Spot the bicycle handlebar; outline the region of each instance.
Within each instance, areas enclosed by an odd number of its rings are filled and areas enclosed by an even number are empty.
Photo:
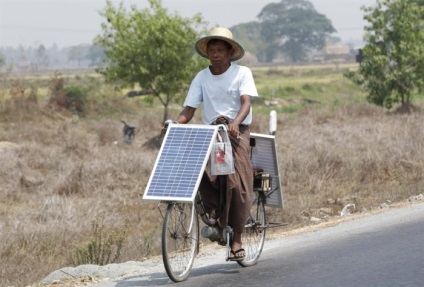
[[[173,123],[177,123],[169,119],[165,121],[163,127],[163,128],[167,128],[169,125],[169,124]]]
[[[161,139],[165,134],[169,125],[173,123],[178,123],[174,121],[173,121],[169,119],[165,121],[161,129],[161,131],[159,137],[156,139],[157,141]]]

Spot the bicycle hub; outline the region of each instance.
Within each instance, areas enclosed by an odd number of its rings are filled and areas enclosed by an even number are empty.
[[[211,240],[211,241],[215,241],[220,239],[220,235],[218,229],[214,227],[206,226],[204,226],[201,230],[201,235],[205,238],[207,238]]]

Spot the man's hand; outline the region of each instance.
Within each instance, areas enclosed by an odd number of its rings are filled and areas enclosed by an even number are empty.
[[[230,123],[232,124],[228,124],[228,132],[230,135],[231,136],[238,139],[243,139],[240,136],[239,126],[238,124]]]
[[[169,119],[165,121],[163,126],[162,129],[168,129],[166,128],[170,125],[169,124],[173,123],[173,121]]]
[[[162,138],[165,134],[169,125],[169,124],[173,123],[177,123],[172,121],[172,120],[169,119],[165,121],[161,129],[161,132],[158,138],[156,139],[157,141]]]

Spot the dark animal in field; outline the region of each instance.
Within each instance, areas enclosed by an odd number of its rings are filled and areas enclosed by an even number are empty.
[[[124,124],[123,131],[123,139],[124,143],[129,144],[131,144],[133,139],[134,139],[135,133],[136,128],[127,124],[125,121],[120,121]]]

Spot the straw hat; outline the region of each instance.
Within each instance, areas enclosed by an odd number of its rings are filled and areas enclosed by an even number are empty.
[[[212,39],[217,39],[225,41],[233,47],[234,53],[230,60],[235,61],[243,57],[244,55],[244,49],[237,41],[233,40],[233,36],[231,31],[226,28],[218,27],[211,30],[210,35],[205,36],[201,38],[196,42],[195,47],[196,51],[203,57],[209,59],[206,52],[207,46],[208,41]]]

